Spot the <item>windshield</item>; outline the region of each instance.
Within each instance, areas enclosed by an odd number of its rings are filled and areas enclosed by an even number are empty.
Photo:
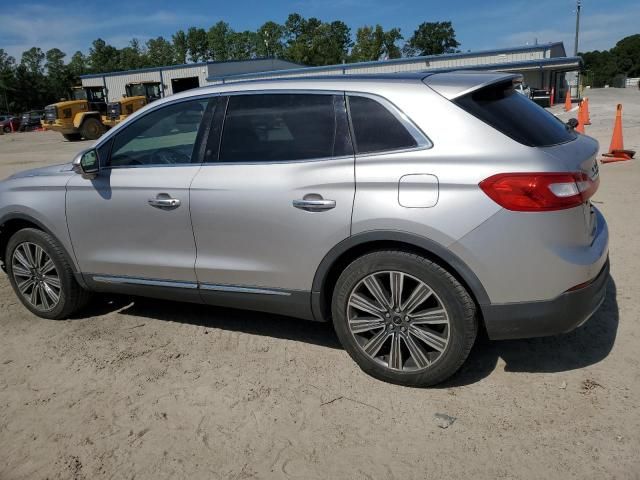
[[[159,84],[131,84],[126,86],[127,96],[131,97],[136,96],[143,96],[151,100],[160,98],[160,89]]]
[[[144,85],[140,84],[135,84],[133,85],[127,85],[126,90],[127,88],[127,94],[129,97],[138,96],[145,96],[145,92]]]
[[[84,90],[85,89],[74,89],[73,92],[73,99],[76,100],[87,100],[86,93]]]

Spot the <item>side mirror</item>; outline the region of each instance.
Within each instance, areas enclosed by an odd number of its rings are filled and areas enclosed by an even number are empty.
[[[570,118],[566,123],[569,128],[574,129],[579,125],[579,121],[575,118]]]
[[[86,179],[91,179],[95,178],[99,170],[99,165],[97,152],[94,148],[80,153],[73,159],[73,171],[81,175]]]

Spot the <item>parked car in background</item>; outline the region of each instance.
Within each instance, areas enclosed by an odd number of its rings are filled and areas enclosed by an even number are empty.
[[[0,129],[5,133],[15,132],[19,131],[21,120],[19,117],[13,116],[0,116]]]
[[[34,129],[41,128],[41,122],[44,117],[44,110],[32,110],[22,114],[21,119],[20,131],[29,131]]]
[[[589,200],[598,187],[597,142],[566,127],[551,114],[514,91],[515,74],[454,72],[326,77],[238,83],[190,90],[149,104],[106,133],[95,146],[79,154],[72,163],[19,173],[0,183],[0,250],[9,281],[19,299],[31,312],[45,318],[67,318],[87,302],[90,292],[114,292],[257,310],[332,323],[343,346],[362,369],[377,378],[399,384],[423,386],[441,382],[456,372],[466,359],[480,328],[494,340],[566,333],[586,321],[604,301],[609,264],[607,223]]]

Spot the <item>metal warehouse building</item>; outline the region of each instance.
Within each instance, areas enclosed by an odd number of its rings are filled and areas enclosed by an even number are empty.
[[[164,96],[193,87],[250,80],[322,75],[384,73],[465,69],[470,70],[496,70],[523,74],[525,83],[534,88],[555,88],[556,101],[563,98],[568,87],[573,97],[578,96],[577,85],[577,75],[581,62],[581,57],[567,57],[563,42],[549,43],[482,51],[417,57],[316,67],[305,67],[279,59],[261,59],[227,62],[210,62],[149,69],[81,76],[83,86],[106,86],[110,101],[122,97],[125,83],[147,80],[159,81],[162,85]]]
[[[125,84],[146,81],[160,82],[162,96],[168,96],[188,89],[211,84],[208,78],[218,78],[249,73],[275,70],[280,71],[292,68],[300,68],[301,65],[272,57],[249,60],[218,62],[214,61],[162,67],[157,67],[134,70],[97,74],[84,75],[80,77],[83,86],[102,86],[106,89],[108,101],[115,101],[125,96]]]

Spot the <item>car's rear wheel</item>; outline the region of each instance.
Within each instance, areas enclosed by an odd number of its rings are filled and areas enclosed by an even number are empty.
[[[350,355],[365,372],[381,380],[409,386],[428,386],[444,381],[458,370],[467,357],[476,337],[477,327],[474,303],[465,288],[445,269],[421,256],[401,251],[380,251],[367,254],[355,260],[343,271],[335,286],[332,305],[333,322],[340,341]]]
[[[94,140],[99,138],[105,131],[103,124],[95,117],[91,117],[84,120],[81,127],[81,133],[83,138],[90,140]]]
[[[5,256],[5,264],[11,285],[22,303],[33,313],[43,318],[58,319],[66,318],[85,305],[89,297],[89,293],[82,289],[75,279],[72,268],[57,241],[51,235],[36,229],[28,228],[19,231],[12,236],[8,242]]]
[[[11,130],[10,126],[5,126],[4,125],[3,130],[6,133],[10,133],[11,131]]]

